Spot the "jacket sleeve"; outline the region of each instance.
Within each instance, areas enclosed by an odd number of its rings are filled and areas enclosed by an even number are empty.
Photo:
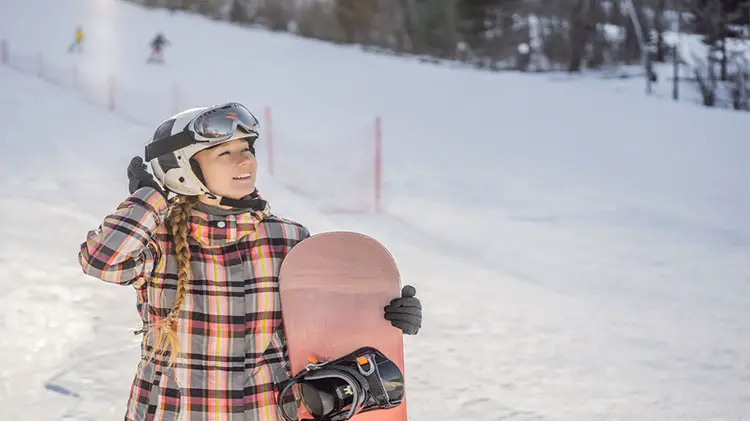
[[[81,245],[78,258],[84,273],[107,282],[123,285],[131,285],[145,274],[152,272],[158,250],[149,243],[157,228],[163,221],[167,211],[167,202],[161,194],[151,187],[145,187],[137,190],[118,206],[114,213],[106,216],[100,226],[88,232],[86,242]]]

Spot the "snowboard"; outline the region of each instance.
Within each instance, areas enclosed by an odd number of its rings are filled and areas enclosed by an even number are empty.
[[[370,237],[356,232],[329,232],[314,235],[297,244],[288,254],[281,264],[279,279],[282,317],[286,335],[292,375],[300,373],[311,360],[330,361],[365,346],[376,348],[397,365],[405,377],[402,331],[383,318],[385,306],[394,298],[401,296],[401,284],[399,270],[390,252],[382,244]],[[406,390],[401,405],[394,408],[373,410],[354,415],[351,419],[355,421],[406,421]],[[298,419],[311,418],[301,404]]]

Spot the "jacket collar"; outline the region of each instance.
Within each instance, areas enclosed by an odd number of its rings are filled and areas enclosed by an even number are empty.
[[[257,225],[270,214],[270,207],[267,201],[263,200],[256,190],[252,195],[257,201],[253,208],[228,210],[200,204],[194,206],[192,210],[189,225],[190,232],[189,236],[195,239],[202,245],[208,247],[217,247],[235,243],[246,237],[255,238],[257,230]]]

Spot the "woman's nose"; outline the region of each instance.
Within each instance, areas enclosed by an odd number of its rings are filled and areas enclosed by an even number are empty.
[[[240,155],[238,159],[237,164],[241,166],[250,166],[252,162],[253,158],[252,156],[242,154],[244,155]]]

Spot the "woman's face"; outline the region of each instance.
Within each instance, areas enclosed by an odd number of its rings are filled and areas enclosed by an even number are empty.
[[[203,150],[194,155],[201,169],[206,186],[212,193],[233,199],[241,199],[254,191],[257,173],[257,162],[252,152],[247,139],[235,139],[212,148]]]

